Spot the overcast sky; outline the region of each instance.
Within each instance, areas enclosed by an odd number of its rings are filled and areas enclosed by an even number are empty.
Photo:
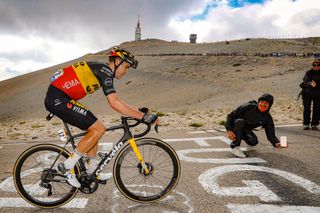
[[[168,40],[188,41],[189,33],[195,33],[199,36],[197,42],[211,42],[221,40],[251,37],[297,37],[320,36],[320,7],[319,0],[115,0],[4,0],[0,0],[0,81],[6,79],[61,63],[81,56],[87,53],[95,53],[126,41],[134,40],[134,32],[139,14],[142,31],[142,39],[153,38]]]

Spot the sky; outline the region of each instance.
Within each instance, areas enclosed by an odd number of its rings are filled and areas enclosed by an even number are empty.
[[[211,42],[236,39],[261,37],[272,38],[301,37],[309,37],[320,36],[320,0],[116,0],[0,0],[0,81],[65,62],[82,56],[88,53],[95,53],[134,39],[134,34],[138,16],[140,14],[140,23],[142,30],[142,39],[155,38],[169,41],[173,40],[188,42],[190,33],[197,33],[197,42]]]

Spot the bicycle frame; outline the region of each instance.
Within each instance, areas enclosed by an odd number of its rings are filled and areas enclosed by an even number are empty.
[[[121,117],[122,123],[123,124],[115,126],[107,128],[106,127],[106,131],[112,131],[120,129],[124,129],[124,134],[120,140],[115,144],[109,153],[99,153],[99,155],[102,159],[99,163],[97,168],[94,170],[93,174],[99,175],[99,174],[103,169],[111,161],[118,151],[122,148],[127,140],[130,144],[137,158],[141,164],[143,169],[144,169],[146,174],[149,174],[149,170],[143,159],[139,150],[136,145],[135,138],[141,137],[145,135],[150,131],[151,125],[148,124],[148,127],[146,131],[140,134],[136,135],[133,136],[130,130],[130,127],[134,127],[138,125],[139,125],[140,121],[132,125],[129,125],[127,121],[127,120],[131,118]],[[68,136],[68,140],[64,146],[64,148],[70,142],[73,149],[76,149],[76,145],[74,139],[80,137],[81,137],[87,134],[87,132],[80,133],[72,136],[71,132],[67,124],[67,123],[64,122],[64,126]],[[82,170],[85,168],[84,164],[82,160],[80,160],[79,163]]]

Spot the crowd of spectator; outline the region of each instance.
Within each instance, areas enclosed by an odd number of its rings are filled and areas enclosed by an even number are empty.
[[[220,52],[216,53],[212,52],[204,53],[195,53],[189,52],[191,53],[159,53],[141,54],[137,54],[137,56],[247,56],[266,57],[296,57],[311,58],[309,57],[316,58],[320,58],[320,52],[297,53],[295,52],[280,52],[260,53],[254,53],[252,54],[240,52]]]

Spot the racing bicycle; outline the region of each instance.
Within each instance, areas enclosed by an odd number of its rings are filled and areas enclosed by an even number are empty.
[[[85,136],[86,132],[84,132],[72,135],[70,130],[68,124],[64,122],[64,133],[66,137],[66,142],[62,147],[54,144],[41,144],[33,146],[24,151],[18,158],[14,166],[13,177],[16,190],[24,200],[33,205],[42,208],[55,208],[64,205],[73,199],[79,190],[86,194],[94,193],[98,188],[99,184],[106,184],[106,182],[100,181],[96,178],[97,174],[116,157],[113,166],[113,178],[116,186],[121,193],[128,199],[138,202],[154,202],[163,199],[173,191],[179,180],[181,171],[179,159],[174,149],[167,143],[159,139],[148,137],[144,137],[151,129],[151,125],[129,117],[121,117],[121,124],[107,128],[106,131],[110,131],[122,129],[124,134],[108,153],[98,152],[101,159],[98,166],[92,174],[86,172],[86,158],[81,158],[75,166],[74,171],[81,185],[79,189],[68,184],[66,180],[66,176],[58,170],[58,164],[65,161],[71,154],[66,148],[69,143],[74,151],[76,147],[75,139]],[[146,125],[145,131],[139,134],[134,135],[132,129],[141,124]],[[47,120],[51,119],[54,115],[48,114]],[[154,129],[158,132],[157,124]]]

